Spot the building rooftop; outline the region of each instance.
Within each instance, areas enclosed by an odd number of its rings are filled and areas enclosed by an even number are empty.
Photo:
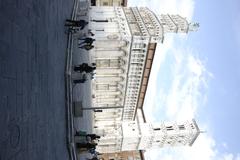
[[[140,93],[138,99],[137,108],[143,109],[143,106],[144,102],[147,89],[149,80],[152,67],[152,65],[154,57],[157,44],[158,43],[149,43],[147,54],[147,57],[145,65],[143,74],[142,81],[140,89]],[[137,110],[135,112],[134,119],[136,118]],[[144,120],[146,121],[145,117],[144,115]]]

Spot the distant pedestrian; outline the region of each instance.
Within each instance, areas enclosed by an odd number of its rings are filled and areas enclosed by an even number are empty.
[[[79,72],[82,73],[83,72],[90,73],[91,77],[92,80],[94,77],[94,73],[93,73],[95,69],[96,71],[96,67],[90,66],[86,63],[82,63],[84,64],[74,66],[74,70],[75,72]]]
[[[87,134],[86,137],[90,137],[92,139],[90,140],[100,139],[100,136],[95,134]]]
[[[83,40],[83,42],[79,43],[79,47],[80,46],[83,44],[92,45],[92,44],[95,40],[95,39],[87,37],[88,38],[78,38],[79,41]]]
[[[76,143],[77,148],[85,148],[89,150],[90,149],[95,149],[97,145],[96,143]]]
[[[85,44],[87,45],[79,46],[79,48],[87,50],[87,51],[93,49],[94,47],[95,46],[91,45]]]
[[[93,80],[95,78],[95,74],[97,74],[93,72],[89,73],[91,74],[91,79]]]
[[[89,67],[85,70],[86,72],[87,73],[91,73],[97,68],[95,67]]]
[[[67,19],[65,23],[65,26],[71,26],[76,27],[80,27],[81,30],[85,28],[84,27],[89,23],[84,20],[73,20]]]
[[[86,63],[81,63],[83,64],[74,66],[74,71],[76,72],[80,72],[80,73],[84,72],[88,73],[92,72],[97,68],[95,67],[90,66]]]
[[[88,69],[89,65],[87,63],[83,63],[79,65],[75,65],[74,67],[74,71],[77,72],[82,72],[86,70],[87,67]]]
[[[92,30],[89,30],[88,33],[90,36],[94,36],[95,34],[90,31]]]

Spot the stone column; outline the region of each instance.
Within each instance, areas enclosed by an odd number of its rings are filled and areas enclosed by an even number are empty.
[[[96,60],[98,58],[115,59],[117,59],[115,58],[126,56],[126,53],[122,50],[110,50],[102,51],[96,50],[95,52],[95,56]]]
[[[106,75],[119,74],[123,73],[123,69],[119,69],[109,68],[98,68],[100,69],[96,69],[96,74],[99,75]]]
[[[102,77],[98,76],[100,77],[96,77],[96,81],[95,79],[96,83],[106,82],[104,83],[111,82],[119,82],[124,80],[124,78],[122,77],[116,77],[118,76],[115,77],[111,76],[113,77],[109,76],[105,77],[100,76]]]
[[[110,48],[114,50],[114,48],[116,48],[123,47],[127,45],[127,42],[123,40],[118,40],[114,41],[108,40],[102,40],[100,41],[96,41],[95,46],[96,50],[101,50],[108,49]]]

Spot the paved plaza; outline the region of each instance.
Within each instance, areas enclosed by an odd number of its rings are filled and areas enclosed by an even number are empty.
[[[0,95],[0,160],[58,160],[65,160],[69,159],[69,155],[66,142],[66,116],[65,93],[65,84],[64,80],[65,62],[67,42],[67,35],[63,32],[65,31],[64,22],[66,18],[70,18],[73,8],[74,0],[0,0]]]

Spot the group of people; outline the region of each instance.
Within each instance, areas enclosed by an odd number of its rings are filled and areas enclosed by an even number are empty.
[[[87,159],[90,160],[99,160],[98,156],[102,155],[100,153],[96,151],[96,146],[98,145],[97,142],[100,138],[101,137],[95,134],[90,134],[82,135],[82,134],[78,132],[77,131],[76,136],[81,136],[85,137],[85,142],[81,142],[80,144],[80,142],[76,143],[76,147],[81,150],[82,149],[86,151],[91,154],[91,158]]]
[[[95,47],[92,45],[95,40],[95,39],[88,37],[85,38],[79,38],[78,41],[79,39],[78,48],[79,48],[87,50],[90,50]]]
[[[79,79],[72,81],[76,84],[79,83],[83,83],[88,79],[87,76],[88,75],[90,75],[90,78],[93,79],[94,79],[94,75],[95,75],[94,71],[96,70],[96,64],[94,63],[91,64],[93,65],[89,66],[88,63],[82,63],[82,64],[74,66],[73,70],[76,72],[83,73],[83,77],[80,79]]]
[[[64,25],[69,27],[69,31],[75,33],[77,31],[76,28],[80,28],[80,30],[83,30],[84,29],[87,24],[88,26],[88,22],[84,20],[75,20],[67,19],[65,23],[66,24]],[[85,38],[81,38],[77,39],[80,41],[82,40],[84,41],[79,43],[79,48],[87,50],[90,50],[94,48],[95,47],[91,44],[96,40],[89,37]],[[91,36],[95,35],[89,30],[88,32],[90,36]]]
[[[79,27],[81,31],[82,30],[84,29],[87,24],[88,26],[88,22],[84,20],[76,20],[66,19],[65,26],[72,27]]]
[[[83,64],[74,66],[74,71],[76,72],[78,72],[83,73],[81,72],[92,73],[96,68],[96,64],[94,63],[92,63],[92,66],[89,66],[88,63],[81,63]]]

